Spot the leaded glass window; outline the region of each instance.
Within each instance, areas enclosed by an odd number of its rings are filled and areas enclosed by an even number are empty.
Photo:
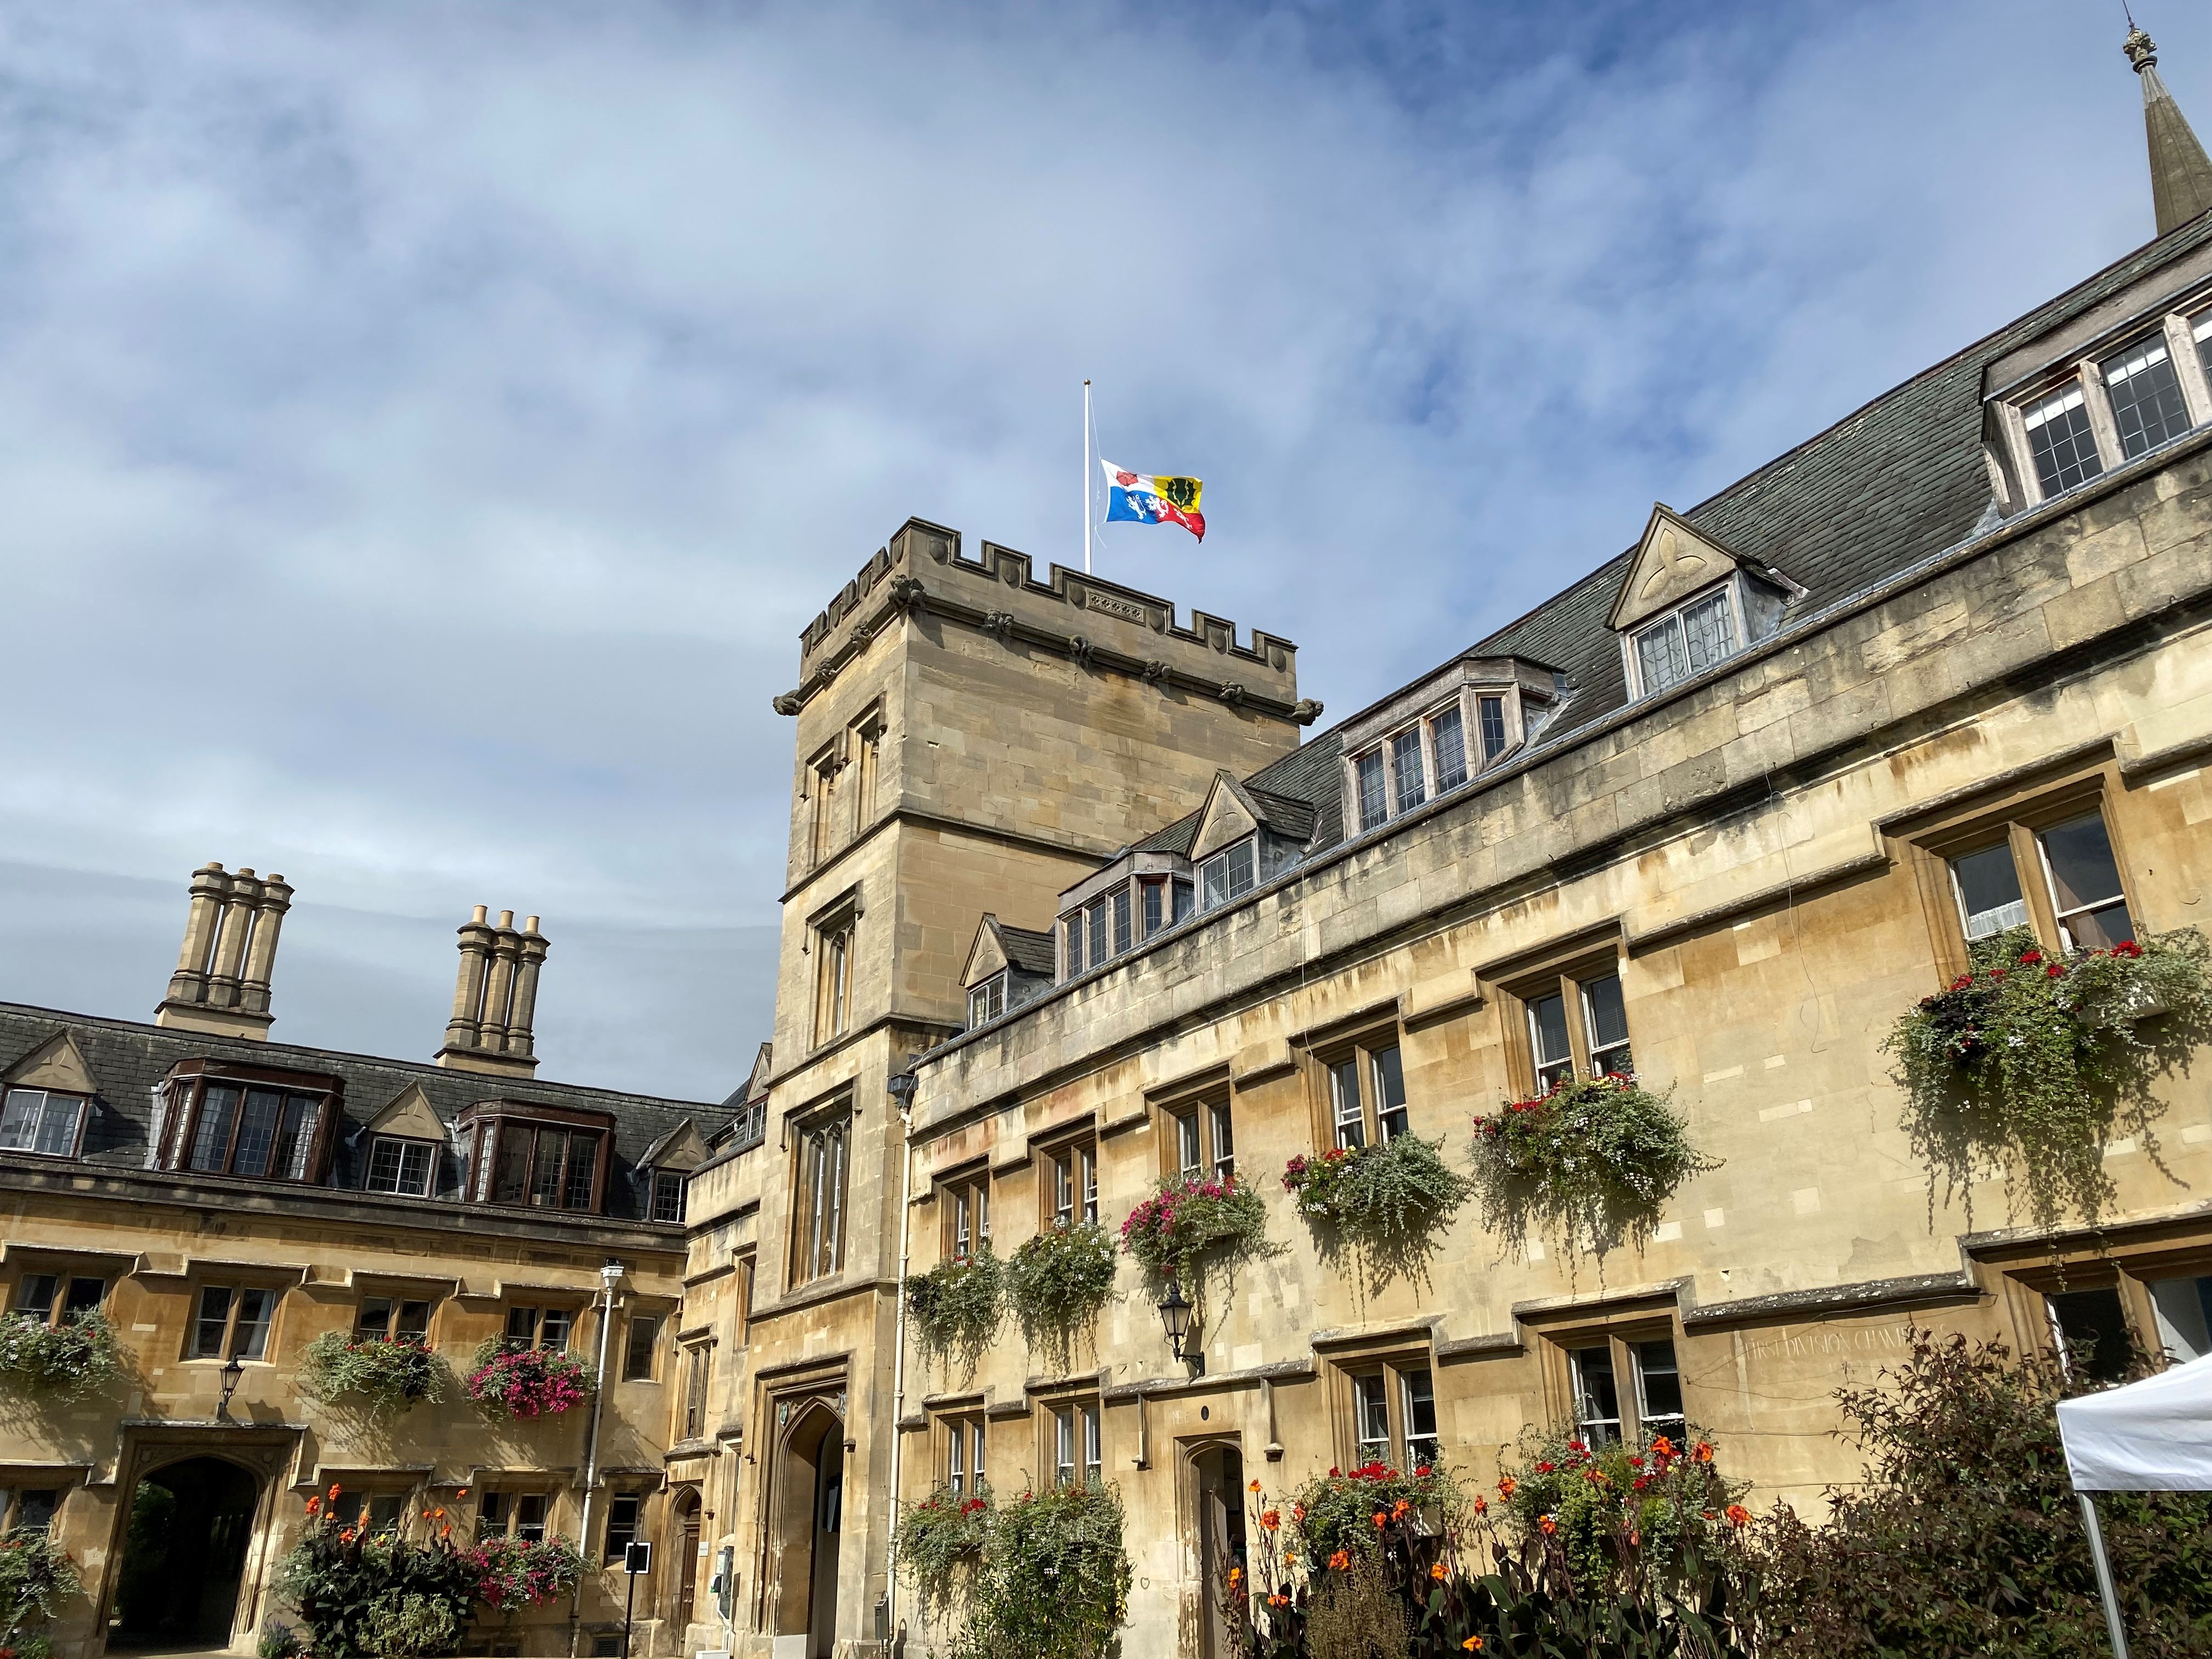
[[[1431,721],[1431,736],[1437,766],[1436,788],[1439,793],[1459,786],[1468,776],[1463,724],[1459,708],[1454,705],[1439,712]]]
[[[2124,455],[2131,459],[2189,429],[2191,422],[2180,386],[2162,332],[2145,337],[2107,359],[2100,366]]]
[[[2023,410],[2023,422],[2043,493],[2049,497],[2100,475],[2103,470],[2080,386],[2069,384]]]

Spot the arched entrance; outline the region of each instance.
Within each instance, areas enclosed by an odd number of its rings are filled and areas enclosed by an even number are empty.
[[[672,1542],[678,1558],[674,1565],[676,1584],[675,1635],[679,1644],[685,1640],[684,1632],[695,1619],[698,1558],[702,1532],[702,1498],[696,1488],[683,1494],[677,1502]]]
[[[830,1659],[836,1640],[837,1584],[842,1513],[844,1445],[842,1422],[823,1401],[812,1401],[799,1411],[786,1434],[777,1457],[775,1488],[771,1500],[775,1527],[771,1565],[775,1572],[775,1659]]]
[[[110,1646],[219,1647],[228,1644],[237,1625],[240,1585],[261,1489],[255,1474],[225,1458],[195,1456],[164,1465],[143,1476],[133,1494],[110,1625]]]
[[[1231,1568],[1248,1571],[1243,1464],[1238,1445],[1218,1442],[1199,1451],[1192,1460],[1196,1485],[1196,1516],[1200,1577],[1200,1653],[1204,1659],[1229,1659],[1237,1650],[1226,1579]]]

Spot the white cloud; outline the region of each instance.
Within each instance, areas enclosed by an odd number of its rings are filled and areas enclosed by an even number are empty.
[[[476,901],[541,910],[556,939],[541,1042],[556,1074],[647,1089],[741,1075],[767,1018],[763,935],[781,883],[789,732],[766,702],[796,678],[796,632],[908,513],[1073,562],[1078,382],[1096,378],[1106,452],[1128,465],[1201,472],[1212,531],[1201,550],[1164,532],[1109,535],[1101,568],[1133,584],[1299,640],[1304,687],[1342,713],[1518,611],[1632,539],[1654,496],[1685,506],[2148,234],[2136,93],[2108,20],[2055,0],[1737,13],[1718,7],[1215,9],[504,4],[314,9],[236,0],[190,8],[52,6],[0,19],[0,561],[16,623],[0,657],[0,843],[18,899],[46,902],[69,871],[171,891],[207,857],[283,869],[301,890],[278,997],[291,1035],[355,1047],[445,995],[447,928]],[[0,967],[0,995],[143,1013],[168,951],[58,931]],[[667,1021],[651,1045],[614,1043],[611,986],[663,937],[668,963],[697,962],[701,937],[735,940],[722,1018]],[[2150,21],[2184,106],[2212,120],[2212,23],[2181,13]],[[389,915],[405,951],[307,921],[317,904]]]

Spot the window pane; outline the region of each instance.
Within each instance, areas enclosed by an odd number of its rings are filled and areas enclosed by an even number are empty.
[[[2212,1276],[2153,1282],[2149,1287],[2160,1345],[2172,1359],[2180,1364],[2212,1354]]]
[[[275,1091],[251,1090],[246,1092],[245,1107],[231,1164],[232,1172],[241,1176],[259,1176],[268,1173],[270,1154],[276,1135],[284,1097]]]
[[[1388,1407],[1384,1376],[1378,1372],[1353,1378],[1356,1437],[1362,1463],[1388,1461],[1389,1449]]]
[[[2120,878],[2101,813],[2094,811],[2044,831],[2040,838],[2050,872],[2055,907],[2071,947],[2100,950],[2135,937],[2122,894]]]
[[[1103,896],[1093,901],[1086,908],[1086,933],[1088,939],[1088,963],[1094,968],[1103,964],[1110,952],[1106,900]]]
[[[537,1308],[519,1306],[509,1309],[504,1336],[504,1345],[510,1348],[526,1349],[535,1346],[538,1316]]]
[[[1396,733],[1390,740],[1391,761],[1396,812],[1402,813],[1423,804],[1425,795],[1419,730],[1418,726]]]
[[[217,1286],[203,1287],[195,1322],[191,1353],[194,1358],[222,1358],[232,1294],[228,1288]]]
[[[505,1536],[510,1508],[508,1493],[487,1491],[481,1498],[477,1535],[479,1541]]]
[[[1055,1468],[1056,1484],[1065,1486],[1073,1483],[1075,1471],[1075,1432],[1074,1414],[1072,1408],[1063,1408],[1054,1413]]]
[[[1724,591],[1686,608],[1683,613],[1683,635],[1689,672],[1696,673],[1713,665],[1732,653],[1735,646],[1733,623],[1727,594]]]
[[[1436,789],[1440,793],[1460,785],[1468,776],[1462,718],[1459,709],[1455,706],[1439,712],[1431,722],[1431,732],[1437,768]]]
[[[1087,1484],[1097,1485],[1103,1477],[1103,1437],[1100,1408],[1095,1405],[1081,1407],[1085,1474]]]
[[[1437,1457],[1438,1440],[1432,1378],[1426,1368],[1401,1372],[1402,1402],[1408,1463],[1417,1467],[1433,1464]]]
[[[1386,765],[1379,747],[1358,756],[1354,762],[1358,810],[1358,827],[1363,831],[1383,823],[1388,816]]]
[[[429,1144],[422,1142],[409,1142],[403,1144],[398,1191],[408,1195],[428,1196],[429,1190],[434,1150]]]
[[[1079,1154],[1083,1198],[1084,1219],[1087,1222],[1097,1222],[1099,1211],[1096,1153],[1091,1148],[1081,1148]]]
[[[1181,922],[1192,914],[1194,896],[1193,883],[1177,879],[1173,884],[1173,921]]]
[[[1680,1376],[1674,1345],[1668,1339],[1637,1343],[1634,1346],[1640,1395],[1639,1426],[1645,1434],[1680,1429],[1684,1420]]]
[[[2044,493],[2051,496],[2101,474],[2102,467],[2079,386],[2069,386],[2022,411],[2033,458]]]
[[[1175,1116],[1179,1172],[1187,1175],[1198,1172],[1203,1161],[1196,1114],[1191,1113]]]
[[[2142,338],[2100,364],[2124,454],[2131,459],[2189,429],[2187,410],[2162,332]]]
[[[418,1340],[426,1339],[430,1305],[427,1300],[411,1300],[400,1303],[392,1334],[401,1339]]]
[[[1648,695],[1671,687],[1687,676],[1680,618],[1670,617],[1635,635],[1644,691]]]
[[[364,1297],[357,1311],[355,1331],[356,1340],[381,1340],[389,1335],[392,1312],[392,1301],[386,1297]]]
[[[687,1184],[682,1173],[663,1171],[656,1173],[653,1178],[653,1219],[665,1223],[682,1223],[685,1218]]]
[[[1129,891],[1125,886],[1111,894],[1111,905],[1114,951],[1117,954],[1130,950],[1132,943],[1132,919]]]
[[[238,1091],[211,1086],[204,1090],[189,1162],[193,1170],[211,1171],[222,1170],[238,1103]]]
[[[2192,320],[2192,335],[2197,343],[2200,362],[2208,374],[2212,376],[2212,313],[2207,313]]]
[[[319,1097],[295,1095],[288,1097],[279,1135],[269,1165],[271,1173],[290,1180],[306,1179],[324,1106]]]
[[[574,1211],[589,1211],[592,1206],[600,1139],[598,1134],[571,1133],[568,1138],[567,1168],[562,1207]]]
[[[538,1347],[549,1352],[566,1351],[575,1317],[574,1310],[568,1309],[548,1309],[544,1311],[538,1328]]]
[[[264,1356],[275,1299],[274,1292],[263,1289],[248,1289],[239,1291],[231,1347],[233,1355],[246,1359],[260,1359]]]
[[[1053,1173],[1054,1190],[1054,1218],[1056,1224],[1064,1226],[1073,1222],[1075,1206],[1073,1152],[1062,1152],[1054,1159]]]
[[[1634,1074],[1620,975],[1611,975],[1582,984],[1593,1073]]]
[[[18,1528],[43,1532],[50,1528],[58,1506],[60,1490],[56,1488],[30,1488],[18,1493],[14,1524]]]
[[[653,1375],[653,1358],[659,1328],[659,1321],[656,1317],[640,1316],[631,1317],[629,1323],[623,1374],[624,1380],[649,1380]]]
[[[65,1317],[96,1310],[104,1299],[106,1283],[103,1279],[86,1277],[71,1277],[63,1313]]]
[[[52,1273],[26,1273],[19,1282],[15,1311],[36,1316],[41,1322],[50,1319],[58,1288],[58,1276]]]
[[[1330,1065],[1331,1085],[1334,1112],[1336,1145],[1348,1149],[1365,1145],[1364,1126],[1359,1091],[1357,1060],[1348,1059]]]
[[[398,1192],[401,1159],[401,1142],[380,1137],[373,1142],[365,1187],[368,1191],[394,1193]]]
[[[1586,1442],[1594,1447],[1618,1440],[1620,1431],[1620,1407],[1610,1346],[1599,1346],[1572,1351],[1570,1357],[1575,1390],[1577,1424]]]
[[[964,1489],[965,1472],[964,1452],[964,1428],[961,1422],[954,1420],[948,1425],[949,1443],[948,1485],[954,1495],[960,1495]]]
[[[524,1494],[518,1497],[515,1505],[515,1535],[518,1539],[535,1542],[543,1541],[546,1534],[548,1499],[544,1494]]]
[[[2127,1372],[2134,1347],[2118,1291],[2112,1287],[2051,1294],[2048,1299],[2077,1364],[2085,1365],[2088,1374],[2104,1382],[2117,1382]]]
[[[1208,1106],[1208,1127],[1212,1139],[1212,1173],[1217,1179],[1225,1180],[1234,1173],[1235,1150],[1230,1107],[1226,1103],[1217,1103]]]
[[[529,1190],[529,1171],[534,1137],[528,1124],[506,1121],[491,1126],[497,1137],[493,1188],[494,1201],[518,1205],[526,1200]]]
[[[1535,999],[1528,1006],[1539,1090],[1547,1091],[1572,1078],[1572,1064],[1565,1001],[1560,994]]]
[[[635,1495],[620,1494],[610,1498],[603,1553],[604,1559],[610,1563],[622,1559],[628,1545],[636,1540],[640,1522],[641,1498]]]
[[[1064,920],[1064,952],[1066,974],[1072,977],[1082,972],[1085,967],[1082,911],[1071,912]]]
[[[541,1127],[535,1131],[535,1149],[532,1159],[530,1196],[533,1206],[553,1207],[560,1194],[563,1160],[568,1138],[564,1131]]]
[[[79,1119],[83,1103],[76,1096],[46,1093],[31,1150],[47,1156],[72,1156],[76,1150]]]
[[[1370,1064],[1379,1139],[1385,1143],[1407,1131],[1409,1126],[1400,1048],[1395,1045],[1372,1052]]]
[[[1503,752],[1508,744],[1504,708],[1504,699],[1501,696],[1486,696],[1477,698],[1483,759],[1487,762]]]
[[[1953,860],[1951,865],[1967,939],[1975,940],[2029,922],[2010,846],[2003,842]]]
[[[1165,900],[1164,884],[1158,881],[1149,881],[1142,884],[1142,925],[1144,936],[1147,938],[1158,932],[1166,924],[1164,911]]]
[[[980,1025],[988,1018],[988,997],[981,987],[969,992],[969,1024],[971,1029]]]
[[[25,1151],[32,1147],[39,1132],[44,1101],[42,1091],[9,1089],[0,1104],[0,1148]]]

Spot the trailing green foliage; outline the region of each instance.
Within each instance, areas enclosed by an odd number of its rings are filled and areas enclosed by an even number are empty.
[[[1297,1537],[1310,1560],[1325,1564],[1340,1551],[1374,1550],[1389,1525],[1401,1525],[1414,1531],[1433,1531],[1456,1524],[1468,1507],[1461,1486],[1447,1469],[1425,1465],[1404,1473],[1376,1461],[1345,1473],[1335,1467],[1301,1485],[1293,1496],[1292,1517]]]
[[[73,1561],[44,1528],[20,1528],[0,1533],[0,1651],[10,1652],[15,1659],[48,1659],[52,1640],[43,1627],[65,1602],[81,1593],[81,1582]]]
[[[1105,1659],[1124,1620],[1133,1575],[1124,1543],[1124,1516],[1117,1492],[1111,1486],[1077,1484],[1040,1493],[1026,1493],[989,1512],[949,1654],[952,1659]]]
[[[1541,1097],[1510,1103],[1496,1114],[1476,1118],[1474,1146],[1476,1188],[1481,1196],[1486,1225],[1504,1237],[1510,1250],[1522,1249],[1531,1231],[1540,1231],[1571,1256],[1586,1243],[1601,1256],[1625,1240],[1641,1249],[1656,1225],[1663,1206],[1689,1176],[1720,1167],[1697,1152],[1668,1094],[1655,1093],[1627,1077],[1610,1075],[1567,1082]]]
[[[356,1340],[336,1330],[322,1334],[308,1343],[302,1352],[301,1377],[307,1390],[327,1402],[352,1404],[374,1419],[386,1419],[402,1414],[420,1401],[441,1402],[446,1396],[450,1370],[441,1357],[420,1340],[374,1338]]]
[[[1121,1247],[1157,1279],[1176,1278],[1189,1283],[1205,1259],[1231,1260],[1259,1249],[1264,1240],[1267,1210],[1258,1193],[1233,1176],[1221,1181],[1193,1175],[1162,1180],[1153,1193],[1133,1208],[1121,1226]]]
[[[991,1524],[991,1506],[987,1488],[965,1498],[940,1485],[924,1501],[906,1510],[896,1526],[892,1547],[898,1565],[921,1595],[927,1614],[942,1618],[965,1595]]]
[[[1004,1287],[1030,1349],[1044,1352],[1061,1371],[1071,1368],[1075,1335],[1091,1324],[1111,1298],[1117,1263],[1112,1238],[1096,1223],[1048,1229],[1022,1243],[1006,1266]]]
[[[908,1312],[922,1355],[951,1360],[970,1373],[997,1334],[1005,1310],[1004,1267],[987,1243],[975,1256],[950,1258],[923,1274],[908,1276],[905,1285]]]
[[[103,1389],[122,1375],[121,1355],[113,1328],[104,1313],[95,1309],[69,1315],[52,1327],[36,1314],[13,1314],[0,1318],[0,1381],[14,1390],[65,1402]]]
[[[1345,1250],[1358,1259],[1370,1288],[1377,1291],[1396,1276],[1425,1279],[1425,1268],[1453,1218],[1474,1189],[1474,1182],[1444,1164],[1439,1146],[1407,1133],[1376,1145],[1330,1149],[1316,1158],[1294,1157],[1285,1169],[1283,1183],[1320,1234],[1325,1255]]]
[[[2212,1033],[2212,996],[2206,939],[2192,927],[2142,942],[2063,956],[2042,950],[2031,929],[2021,927],[1974,944],[1967,972],[1901,1017],[1885,1040],[1907,1095],[1904,1126],[1934,1179],[1940,1173],[1972,1216],[1972,1182],[1985,1169],[2002,1172],[2008,1197],[2024,1197],[2038,1226],[2055,1227],[2069,1209],[2094,1224],[2114,1194],[2104,1166],[2103,1145],[2118,1130],[2133,1135],[2156,1156],[2150,1125],[2163,1109],[2148,1093],[2150,1079]]]

